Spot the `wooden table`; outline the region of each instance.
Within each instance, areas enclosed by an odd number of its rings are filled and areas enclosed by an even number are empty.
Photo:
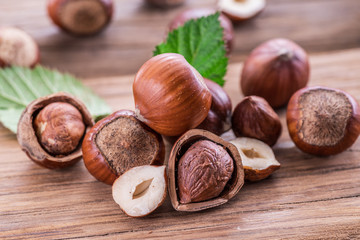
[[[282,167],[269,178],[257,183],[246,183],[237,196],[224,205],[205,211],[193,213],[176,212],[172,207],[169,199],[154,213],[144,219],[135,219],[125,216],[112,199],[110,187],[95,180],[86,170],[82,162],[69,169],[52,171],[42,168],[30,161],[20,149],[14,134],[0,126],[0,239],[111,239],[178,238],[183,239],[206,238],[262,239],[360,239],[360,139],[347,151],[336,156],[325,158],[317,158],[300,152],[289,139],[284,116],[286,110],[282,108],[279,112],[283,126],[282,137],[273,149]],[[2,1],[0,3],[0,20],[1,24],[21,27],[32,35],[40,45],[43,64],[73,73],[84,78],[82,82],[91,87],[115,109],[133,109],[131,86],[134,74],[144,61],[150,57],[153,47],[163,39],[167,23],[178,12],[187,7],[198,6],[211,6],[215,1],[202,0],[190,1],[183,7],[165,11],[144,6],[141,0],[128,0],[116,1],[116,14],[112,25],[100,35],[90,38],[75,38],[64,35],[53,26],[46,16],[44,0]],[[350,93],[360,102],[360,5],[358,0],[342,0],[294,1],[269,0],[266,10],[255,19],[237,26],[234,52],[231,57],[225,88],[231,97],[234,105],[241,100],[242,96],[238,87],[242,60],[258,43],[273,37],[287,37],[296,41],[310,53],[312,73],[309,85],[323,85],[342,89]]]

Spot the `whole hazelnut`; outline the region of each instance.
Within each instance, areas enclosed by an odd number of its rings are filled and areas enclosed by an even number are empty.
[[[64,31],[74,35],[81,36],[86,36],[95,34],[99,32],[105,28],[110,22],[112,18],[113,12],[113,1],[111,0],[48,0],[47,8],[48,14],[54,23],[55,24]]]
[[[198,211],[224,204],[238,193],[244,182],[244,170],[242,164],[242,159],[239,152],[235,146],[216,135],[205,130],[197,129],[192,129],[183,134],[176,142],[171,150],[168,164],[169,192],[172,204],[175,210],[180,211]]]
[[[228,17],[235,23],[241,22],[252,18],[262,12],[266,5],[266,0],[218,0],[217,3],[218,8]]]
[[[240,85],[244,96],[255,95],[265,98],[272,107],[277,108],[286,105],[291,96],[299,89],[305,87],[309,79],[309,75],[310,69],[307,54],[302,48],[292,41],[285,39],[272,39],[262,44],[253,50],[250,55],[246,60],[242,72]]]
[[[189,9],[182,12],[175,17],[169,25],[169,29],[170,31],[179,27],[183,25],[188,21],[192,19],[196,19],[210,15],[215,13],[216,11],[215,9],[209,8],[195,8],[193,9]],[[234,33],[232,22],[223,14],[220,14],[219,19],[221,25],[224,30],[223,33],[223,38],[225,43],[225,47],[228,54],[230,53],[233,47],[233,43]]]
[[[32,37],[25,32],[19,29],[11,27],[0,27],[0,67],[10,66],[12,65],[26,67],[34,67],[38,63],[40,58],[39,49],[37,44]]]
[[[212,100],[211,107],[207,116],[205,119],[197,128],[207,130],[217,135],[220,135],[225,132],[231,128],[231,122],[232,104],[230,98],[223,88],[216,83],[210,80],[204,79],[207,86],[210,91],[212,96]]]
[[[81,114],[79,110],[71,104],[63,102],[54,102],[44,107],[37,115],[34,122],[34,128],[38,139],[41,145],[52,155],[67,155],[76,149],[85,132],[85,125]]]
[[[144,0],[148,3],[154,6],[162,8],[176,7],[184,3],[186,1],[184,0]]]
[[[18,123],[17,138],[22,150],[28,155],[31,160],[40,165],[47,168],[63,168],[74,164],[81,159],[81,143],[85,133],[93,126],[94,122],[90,114],[83,103],[69,94],[62,92],[39,98],[30,103],[23,112]]]
[[[354,98],[345,92],[337,89],[322,87],[311,87],[301,89],[292,96],[289,102],[287,110],[287,122],[289,133],[291,138],[298,148],[304,152],[315,155],[325,156],[337,154],[342,152],[351,146],[356,140],[360,133],[360,109],[358,104]]]
[[[134,112],[129,110],[120,110],[97,122],[85,136],[83,141],[82,148],[84,163],[90,174],[100,181],[110,185],[121,175],[126,171],[134,167],[144,165],[162,165],[164,161],[165,149],[161,135],[155,132],[142,122],[137,119]]]
[[[264,142],[270,146],[272,146],[276,143],[280,136],[282,131],[281,123],[279,117],[276,113],[267,102],[266,100],[260,97],[254,96],[248,96],[243,99],[235,108],[232,117],[232,127],[234,134],[238,137],[246,137],[255,138],[259,140]]]
[[[140,68],[135,77],[133,84],[133,93],[135,104],[137,118],[160,134],[167,136],[177,136],[182,134],[188,130],[196,127],[205,119],[210,109],[211,103],[211,94],[202,77],[185,59],[182,55],[171,53],[165,53],[153,57],[149,60]]]

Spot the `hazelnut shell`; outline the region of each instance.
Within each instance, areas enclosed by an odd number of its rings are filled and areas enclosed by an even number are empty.
[[[297,44],[287,39],[278,38],[267,41],[254,49],[244,63],[241,76],[240,86],[242,91],[245,96],[254,95],[262,97],[274,108],[282,107],[287,104],[291,96],[298,90],[306,86],[309,79],[310,69],[307,53]]]
[[[98,180],[107,184],[112,185],[115,180],[124,172],[133,167],[143,165],[162,165],[164,161],[165,149],[161,135],[152,130],[146,125],[137,119],[134,112],[129,110],[120,110],[110,115],[96,123],[86,135],[83,141],[82,147],[84,164],[90,173]],[[156,141],[156,148],[152,159],[141,159],[142,163],[135,163],[129,162],[133,159],[127,159],[125,163],[121,161],[119,164],[123,166],[114,166],[112,167],[107,158],[105,153],[101,151],[96,141],[99,134],[104,128],[120,118],[122,118],[134,121],[135,125],[141,127],[143,131],[151,137],[151,139]],[[131,146],[127,146],[128,143],[124,141],[124,147],[131,151]],[[111,140],[114,136],[110,135],[107,139]],[[122,151],[117,149],[113,151]],[[114,154],[122,154],[117,152]]]
[[[18,123],[17,138],[22,150],[28,155],[28,157],[36,163],[44,167],[52,169],[59,168],[63,168],[74,164],[81,159],[82,154],[81,149],[81,143],[75,151],[65,156],[54,156],[50,154],[42,147],[37,138],[33,125],[34,118],[38,112],[48,104],[56,102],[65,102],[70,104],[77,108],[82,115],[85,126],[85,132],[89,131],[94,124],[94,122],[89,112],[86,107],[81,101],[66,93],[62,92],[39,98],[30,103],[23,112]]]
[[[92,19],[93,23],[89,26],[89,21],[85,22],[80,22],[80,21],[85,19],[90,20],[87,18],[94,18],[94,12],[87,15],[85,7],[79,8],[81,3],[80,1],[66,0],[48,0],[47,7],[48,14],[52,21],[61,29],[66,32],[76,36],[87,36],[96,34],[103,30],[110,22],[112,18],[113,12],[113,0],[94,0],[82,1],[87,4],[98,4],[95,8],[101,7],[102,11],[97,10],[97,14],[101,13],[105,16],[95,16],[97,17],[96,21]],[[71,9],[71,4],[74,4],[74,9]],[[98,25],[94,28],[94,21]],[[67,4],[70,7],[66,8]],[[66,15],[68,14],[75,14],[73,15]],[[79,22],[75,22],[78,20]]]
[[[199,211],[221,205],[227,202],[236,195],[244,184],[244,170],[242,164],[240,153],[234,145],[226,141],[214,134],[205,130],[193,129],[188,131],[180,137],[174,145],[171,151],[168,164],[168,168],[169,194],[173,208],[178,211],[186,211],[190,212],[195,211]],[[177,182],[177,165],[180,158],[192,144],[201,140],[209,140],[224,147],[229,154],[233,158],[234,164],[234,170],[230,179],[223,190],[218,197],[206,201],[184,204],[180,203],[177,189],[178,187]]]
[[[353,97],[347,93],[341,90],[327,87],[313,86],[315,87],[309,87],[298,90],[291,98],[288,105],[286,117],[290,137],[298,148],[304,152],[315,155],[322,156],[334,155],[342,152],[351,146],[356,140],[360,133],[360,109],[359,105]],[[326,92],[329,92],[345,100],[345,105],[339,105],[338,102],[334,102],[321,96],[316,99],[319,101],[312,100],[316,105],[321,106],[318,110],[314,109],[308,104],[304,107],[302,104],[302,97]],[[343,129],[335,129],[337,130],[341,130],[341,137],[338,132],[334,134],[338,138],[330,144],[316,143],[325,139],[320,137],[325,133],[327,138],[333,134],[334,129],[342,125],[343,124]],[[308,131],[309,127],[309,124],[312,124],[314,129],[320,130],[315,136],[308,136],[315,133]],[[305,110],[309,110],[315,112],[313,115],[305,114]],[[345,109],[349,109],[349,113],[341,112]],[[350,115],[343,119],[343,114],[348,114]],[[327,107],[331,107],[330,113],[327,111]],[[326,131],[321,130],[325,126]],[[306,140],[312,137],[312,140]],[[327,123],[331,120],[331,124]]]
[[[243,136],[257,139],[264,142],[270,146],[272,146],[276,143],[280,136],[282,131],[282,126],[279,117],[276,113],[271,107],[266,100],[260,97],[254,96],[248,96],[243,99],[235,108],[232,117],[232,127],[234,134],[238,137]]]
[[[212,96],[212,100],[211,107],[207,116],[205,119],[197,128],[207,130],[217,135],[220,135],[227,131],[231,128],[231,120],[232,106],[231,99],[222,87],[216,83],[208,79],[204,79],[205,82]]]
[[[133,92],[137,118],[154,130],[159,133],[166,136],[177,136],[182,134],[188,130],[196,127],[205,119],[210,109],[211,105],[212,96],[203,79],[199,72],[190,65],[182,55],[173,53],[165,53],[153,57],[143,64],[137,73],[133,85]]]

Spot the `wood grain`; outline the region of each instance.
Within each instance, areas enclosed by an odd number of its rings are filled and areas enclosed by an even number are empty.
[[[143,0],[115,0],[115,6],[114,19],[109,27],[99,35],[89,38],[78,38],[66,35],[57,29],[46,15],[46,0],[0,0],[0,24],[20,27],[33,36],[40,46],[42,64],[75,74],[80,77],[97,77],[132,74],[151,56],[155,46],[163,41],[169,22],[181,11],[188,8],[203,7],[214,7],[217,0],[188,0],[183,6],[166,10],[148,7]],[[235,26],[235,35],[234,50],[230,58],[231,63],[235,63],[244,59],[255,46],[266,40],[277,37],[285,37],[296,41],[308,51],[312,53],[346,49],[360,47],[360,5],[358,0],[268,0],[265,10],[254,19]]]
[[[111,187],[97,181],[87,172],[82,162],[68,169],[54,171],[42,168],[30,161],[20,149],[14,135],[4,128],[0,129],[0,239],[145,239],[173,238],[190,239],[199,238],[254,239],[360,239],[360,139],[350,149],[338,155],[325,158],[318,158],[300,152],[289,139],[284,119],[285,109],[279,111],[284,129],[280,141],[274,147],[275,154],[282,167],[269,178],[257,183],[246,183],[238,195],[226,204],[216,208],[194,213],[176,212],[172,207],[169,199],[154,213],[144,219],[135,219],[125,216],[113,200],[111,194]],[[310,85],[323,85],[342,89],[350,93],[360,102],[360,48],[311,56],[312,71]],[[91,87],[115,109],[134,108],[131,93],[131,85],[134,75],[119,77],[84,79],[85,84]],[[234,64],[229,67],[225,88],[231,97],[234,106],[242,97],[238,85],[242,64]],[[224,138],[230,138],[232,134],[226,134]]]

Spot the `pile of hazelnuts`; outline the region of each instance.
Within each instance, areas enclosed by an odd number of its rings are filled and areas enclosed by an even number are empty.
[[[232,110],[231,100],[224,90],[215,83],[202,77],[181,55],[173,53],[161,54],[150,59],[137,72],[133,85],[135,111],[127,110],[120,110],[99,121],[95,124],[85,106],[79,100],[65,93],[60,93],[35,100],[25,109],[18,126],[18,140],[22,148],[32,160],[45,167],[56,168],[72,165],[82,157],[89,172],[98,180],[113,186],[113,196],[124,212],[130,216],[138,217],[146,215],[155,210],[164,201],[168,187],[172,205],[177,211],[197,211],[223,204],[236,195],[244,183],[244,178],[258,174],[254,179],[259,180],[268,176],[280,166],[268,165],[267,169],[256,169],[250,172],[242,159],[248,154],[218,136],[232,129],[236,137],[247,137],[257,139],[272,147],[280,137],[282,130],[280,120],[274,109],[287,105],[287,123],[290,136],[298,148],[307,153],[324,156],[340,153],[352,145],[360,133],[360,111],[357,102],[348,94],[340,90],[322,87],[306,87],[309,79],[310,68],[306,52],[294,42],[286,39],[273,39],[262,44],[251,52],[244,64],[241,76],[240,87],[246,97]],[[165,145],[163,137],[172,145],[169,158],[165,159]],[[225,39],[227,50],[231,51],[231,40]],[[179,17],[180,21],[188,17]],[[227,30],[224,26],[225,38]]]

